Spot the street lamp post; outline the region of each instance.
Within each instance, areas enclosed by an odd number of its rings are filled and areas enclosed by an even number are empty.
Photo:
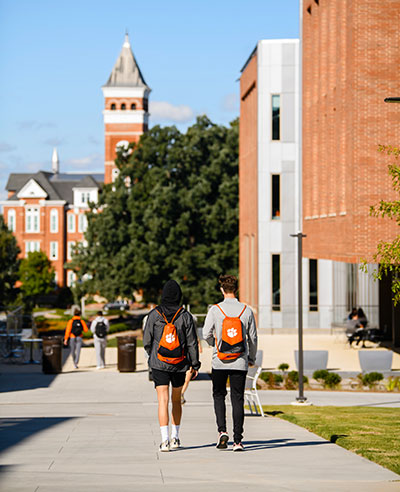
[[[301,231],[296,234],[291,234],[290,237],[297,237],[298,268],[298,364],[299,386],[299,394],[296,400],[295,404],[307,404],[307,399],[304,395],[304,385],[303,376],[304,372],[303,341],[303,304],[302,297],[303,299],[302,286],[302,241],[305,236]]]

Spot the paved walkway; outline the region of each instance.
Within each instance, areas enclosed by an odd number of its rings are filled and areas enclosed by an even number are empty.
[[[72,491],[76,492],[163,491],[208,491],[218,489],[241,491],[246,490],[289,491],[389,491],[400,490],[400,476],[322,439],[297,426],[275,418],[248,417],[245,423],[246,453],[234,453],[214,449],[216,435],[209,380],[205,378],[192,382],[187,395],[189,403],[185,404],[181,437],[184,449],[173,452],[160,454],[157,449],[160,441],[155,393],[146,372],[120,374],[113,368],[102,371],[82,370],[63,373],[55,377],[41,374],[35,367],[37,372],[20,369],[0,376],[0,490],[8,492],[55,492]]]

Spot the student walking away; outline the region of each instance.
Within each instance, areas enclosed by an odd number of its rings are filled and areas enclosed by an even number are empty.
[[[162,441],[160,447],[160,451],[164,452],[180,447],[179,433],[182,413],[181,394],[187,372],[193,370],[192,377],[196,377],[200,366],[197,336],[193,316],[181,306],[182,293],[179,284],[173,280],[169,280],[163,287],[160,305],[153,309],[148,315],[143,337],[143,345],[149,357],[148,361],[157,393],[158,403],[158,415]],[[170,383],[172,387],[171,394],[172,405],[171,424],[171,440],[169,432],[169,387]]]
[[[96,369],[103,369],[105,366],[105,352],[107,344],[107,335],[109,331],[109,321],[103,315],[102,311],[98,311],[96,317],[91,324],[90,329],[93,334],[95,351],[96,355]]]
[[[254,366],[257,350],[257,335],[255,319],[252,310],[247,306],[239,302],[236,296],[238,288],[238,282],[236,277],[231,275],[221,275],[219,279],[220,289],[224,297],[224,301],[211,307],[206,317],[203,329],[203,338],[213,347],[212,366],[212,387],[216,420],[219,433],[216,448],[221,449],[227,449],[229,438],[226,426],[226,413],[225,398],[227,394],[226,385],[229,376],[233,423],[233,451],[243,451],[244,398],[245,385],[248,366]]]
[[[82,345],[82,333],[89,331],[85,321],[81,317],[81,313],[79,309],[75,309],[73,317],[68,321],[65,333],[64,340],[64,345],[68,345],[68,339],[70,345],[72,358],[75,369],[79,368],[78,367],[80,352]]]

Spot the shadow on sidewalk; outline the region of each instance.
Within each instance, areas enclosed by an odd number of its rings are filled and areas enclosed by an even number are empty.
[[[0,369],[0,393],[29,390],[39,388],[45,388],[50,386],[58,374],[44,374],[42,371],[42,364],[36,365],[27,365],[1,364]],[[63,367],[70,354],[70,350],[62,350],[62,367]]]
[[[325,444],[331,444],[327,441],[296,441],[292,438],[285,438],[283,439],[267,440],[263,440],[243,441],[244,446],[246,451],[253,451],[276,448],[282,447],[311,446]],[[188,450],[208,448],[216,448],[216,442],[211,444],[206,444],[195,446],[184,446],[177,451],[183,451]],[[228,442],[229,446],[233,446],[233,442]]]
[[[0,453],[11,447],[19,444],[26,439],[39,432],[41,432],[66,421],[75,419],[77,417],[69,417],[55,418],[48,417],[44,418],[4,418],[0,419]]]
[[[296,441],[292,438],[288,438],[286,439],[265,440],[251,441],[243,441],[246,451],[254,451],[266,449],[270,449],[284,447],[310,446],[319,445],[330,444],[330,441]]]

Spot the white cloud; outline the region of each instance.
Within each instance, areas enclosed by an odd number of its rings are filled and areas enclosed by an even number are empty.
[[[64,140],[56,137],[50,137],[43,141],[43,143],[52,147],[57,147],[64,143]]]
[[[10,152],[16,150],[16,147],[5,142],[0,142],[0,152]]]
[[[193,109],[186,105],[178,105],[176,106],[170,103],[163,101],[150,101],[149,107],[150,115],[152,120],[163,121],[169,121],[179,123],[187,122],[193,119],[195,115]]]
[[[32,120],[26,120],[24,121],[20,121],[18,124],[18,128],[21,130],[29,130],[34,131],[39,130],[45,128],[52,128],[56,127],[56,124],[52,122],[40,122]]]
[[[234,93],[232,93],[225,96],[222,101],[222,108],[224,111],[231,112],[238,112],[239,110],[239,98],[238,94]]]
[[[97,169],[102,170],[104,169],[104,158],[102,154],[94,153],[87,156],[67,160],[64,165],[68,168],[83,170],[87,170],[89,172],[93,172]],[[64,171],[63,167],[63,162],[61,162],[61,170]]]

